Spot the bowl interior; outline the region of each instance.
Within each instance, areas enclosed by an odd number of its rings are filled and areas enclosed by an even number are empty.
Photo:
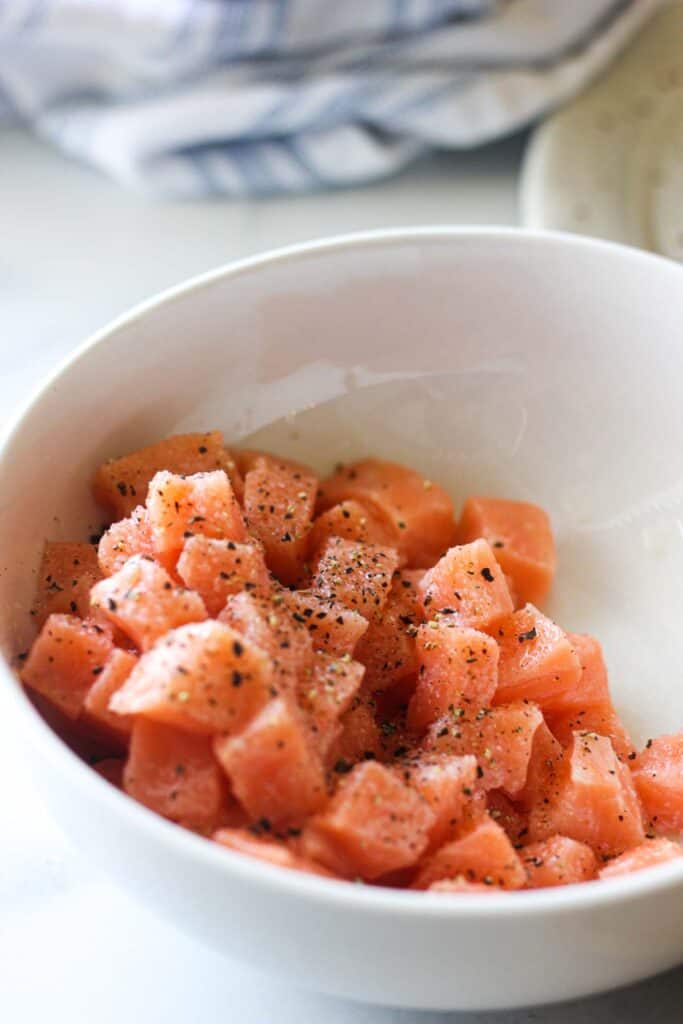
[[[101,524],[87,484],[98,462],[175,431],[221,427],[228,441],[245,440],[312,462],[321,471],[346,458],[372,453],[408,462],[448,488],[457,502],[473,491],[537,501],[550,511],[558,539],[559,571],[549,610],[568,629],[595,633],[604,644],[617,706],[637,739],[683,726],[683,690],[679,678],[683,600],[683,485],[681,467],[683,348],[680,343],[681,271],[673,265],[610,246],[550,237],[443,231],[354,240],[272,258],[212,277],[126,318],[64,368],[35,401],[0,453],[0,607],[0,644],[9,658],[24,647],[31,633],[29,612],[42,539],[84,539]]]

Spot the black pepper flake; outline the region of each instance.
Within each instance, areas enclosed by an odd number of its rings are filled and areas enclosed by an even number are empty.
[[[645,748],[648,749],[652,746],[653,742],[652,738],[648,739],[645,745]]]
[[[236,657],[240,657],[244,654],[244,649],[243,645],[240,641],[236,640],[233,643],[233,652]]]
[[[110,611],[116,612],[117,608],[117,602],[111,597],[107,599],[107,604]]]
[[[489,567],[484,567],[481,571],[481,575],[485,581],[490,582],[494,582],[494,577]]]
[[[521,643],[528,641],[534,640],[537,636],[537,631],[535,627],[533,627],[527,631],[523,633],[518,635],[518,641]]]
[[[481,766],[482,765],[477,765],[477,769],[476,774],[478,779],[482,779],[484,775],[484,772]]]
[[[287,543],[292,541],[292,536],[289,532],[285,532],[280,539],[281,541],[282,542]]]
[[[98,666],[92,669],[92,673],[95,677],[102,673],[103,670],[103,666]]]
[[[339,758],[335,763],[334,767],[334,771],[339,774],[345,774],[351,771],[353,766],[350,762],[343,758]]]
[[[128,488],[125,482],[121,481],[116,483],[116,487],[122,497],[127,496]]]
[[[208,448],[204,445],[200,445],[198,448],[198,452],[201,454],[206,454],[208,450]]]
[[[232,684],[234,687],[238,687],[242,685],[243,679],[243,674],[237,670],[233,670],[232,675]]]

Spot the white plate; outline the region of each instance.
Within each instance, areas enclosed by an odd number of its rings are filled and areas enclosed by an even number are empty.
[[[543,123],[533,134],[524,161],[521,183],[521,213],[524,226],[568,231],[601,237],[643,248],[683,261],[683,3],[668,3],[597,82],[572,103]]]

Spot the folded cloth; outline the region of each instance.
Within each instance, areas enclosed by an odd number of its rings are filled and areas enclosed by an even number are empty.
[[[462,148],[478,145],[522,127],[571,96],[600,71],[660,5],[662,0],[349,0],[7,0],[0,2],[0,119],[21,121],[68,153],[99,168],[125,184],[168,196],[199,197],[210,194],[253,195],[350,185],[390,175],[430,148]]]

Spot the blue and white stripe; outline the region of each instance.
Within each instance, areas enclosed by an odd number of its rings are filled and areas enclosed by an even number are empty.
[[[128,185],[169,196],[253,195],[350,185],[389,175],[431,147],[460,148],[484,143],[529,122],[582,88],[660,5],[661,0],[475,0],[0,0],[0,120],[23,121],[38,134]]]

